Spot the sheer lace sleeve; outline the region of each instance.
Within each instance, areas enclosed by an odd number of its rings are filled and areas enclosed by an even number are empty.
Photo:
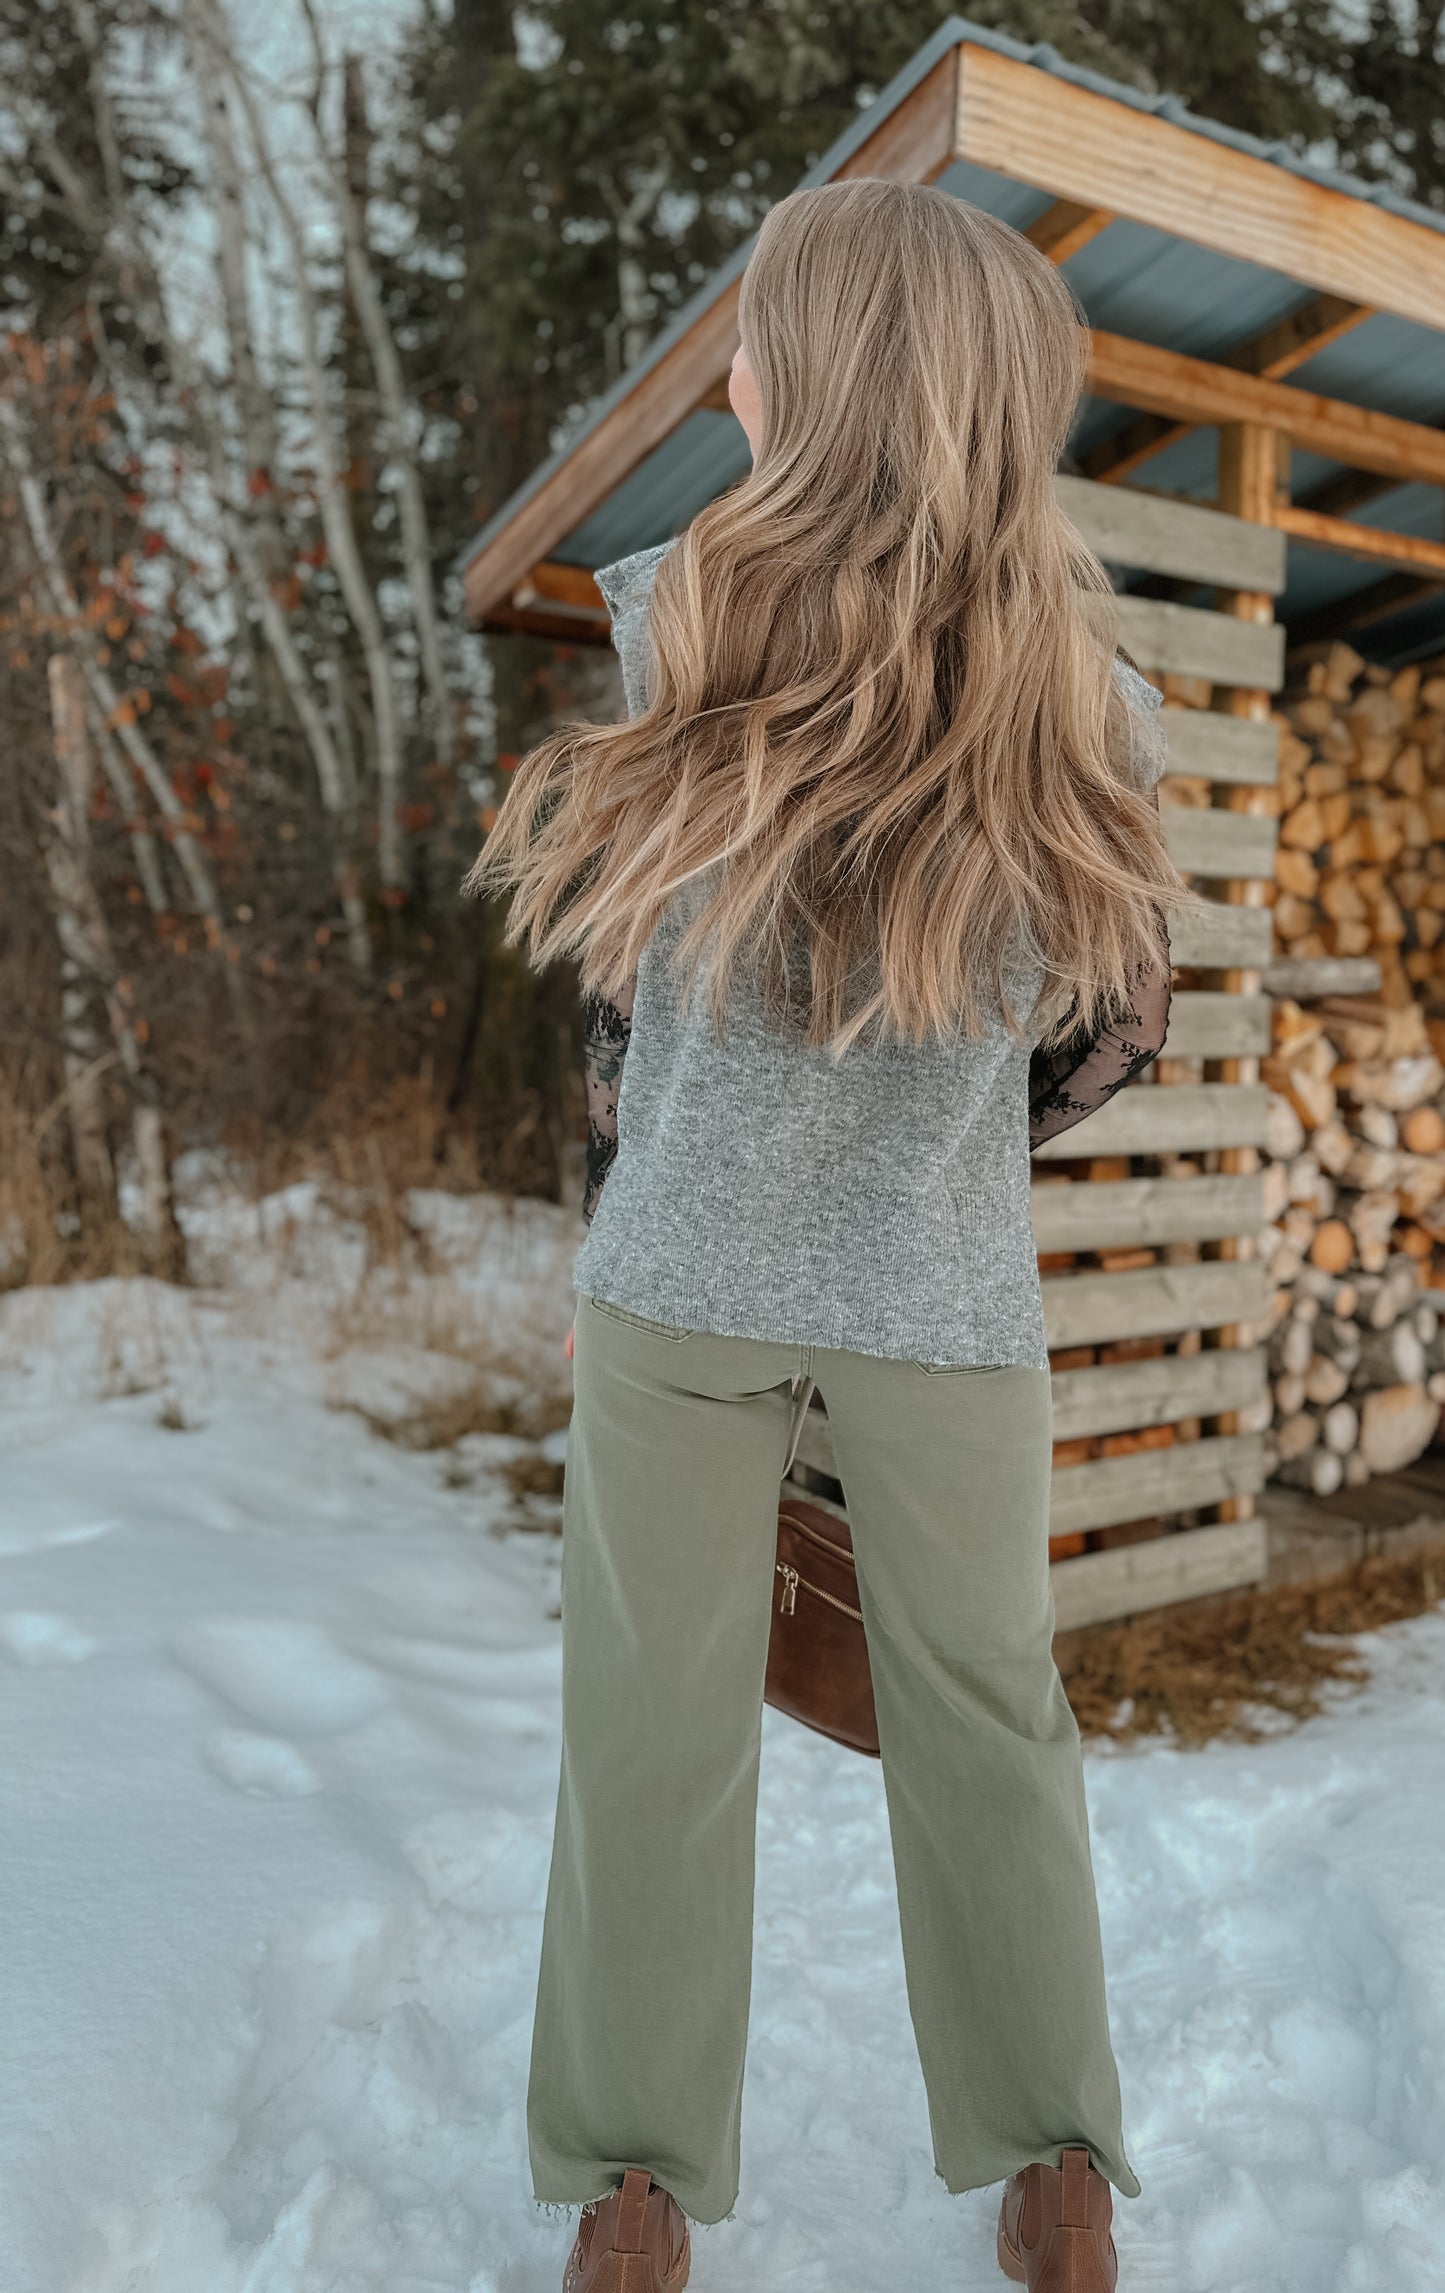
[[[1165,1039],[1171,1000],[1171,978],[1167,935],[1162,924],[1160,961],[1138,971],[1131,982],[1127,1005],[1100,1031],[1081,1028],[1048,1050],[1035,1050],[1030,1066],[1030,1151],[1081,1121],[1125,1085],[1157,1055]]]
[[[1141,968],[1130,981],[1126,1003],[1103,1029],[1081,1027],[1046,1051],[1036,1049],[1030,1064],[1030,1150],[1082,1121],[1141,1071],[1158,1053],[1164,1043],[1171,1002],[1170,957],[1167,928],[1159,919],[1160,954],[1157,962]],[[1165,738],[1159,715],[1163,695],[1121,654],[1114,663],[1114,680],[1129,709],[1130,765],[1140,785],[1158,806],[1157,784],[1167,765]]]
[[[592,996],[584,1009],[584,1065],[589,1117],[584,1215],[590,1224],[618,1149],[617,1099],[631,1033],[636,981],[634,977],[615,1000]],[[647,705],[650,653],[648,606],[657,569],[672,543],[653,546],[598,568],[594,576],[611,618],[613,643],[621,665],[627,714],[635,718]]]
[[[584,1019],[584,1062],[589,1116],[586,1179],[582,1213],[590,1224],[601,1195],[603,1185],[618,1152],[617,1102],[625,1057],[630,1039],[635,988],[634,978],[615,1000],[594,996],[586,1003]]]

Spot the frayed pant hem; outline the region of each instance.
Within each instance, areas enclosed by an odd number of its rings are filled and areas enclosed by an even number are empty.
[[[996,2175],[986,2180],[954,2180],[935,2160],[935,2174],[950,2195],[961,2196],[998,2187],[1033,2163],[1044,2164],[1057,2168],[1060,2162],[1059,2150],[1050,2155],[1023,2158],[1003,2175]],[[1102,2163],[1098,2156],[1090,2150],[1091,2159],[1096,2169],[1103,2174],[1117,2194],[1126,2199],[1136,2199],[1141,2193],[1137,2178],[1126,2165],[1120,2170],[1113,2169]],[[1070,2146],[1090,2147],[1085,2143]]]
[[[616,2193],[621,2184],[613,2178],[587,2197],[549,2198],[534,2192],[533,2202],[536,2210],[549,2219],[568,2221],[580,2216],[585,2209]],[[685,2199],[669,2189],[691,2227],[704,2230],[721,2226],[736,2220],[736,2192],[726,2213],[705,2215],[691,2211]],[[655,2175],[659,2187],[669,2187]]]

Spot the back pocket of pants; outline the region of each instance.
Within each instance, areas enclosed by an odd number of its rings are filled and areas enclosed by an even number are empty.
[[[587,1301],[592,1308],[602,1315],[653,1336],[675,1342],[680,1341],[693,1334],[691,1331],[651,1319],[611,1302],[589,1295]]]

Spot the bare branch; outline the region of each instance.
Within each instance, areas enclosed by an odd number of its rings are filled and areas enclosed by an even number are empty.
[[[209,376],[199,358],[173,327],[163,290],[123,186],[106,225],[77,170],[66,165],[73,206],[117,264],[142,326],[165,355],[185,399],[215,496],[229,553],[239,572],[311,754],[322,802],[331,824],[332,869],[346,922],[349,959],[362,976],[370,975],[373,954],[356,869],[349,847],[355,837],[354,794],[273,583],[289,557],[271,489],[247,490],[247,507],[239,509],[232,495],[223,417]],[[245,278],[244,209],[240,201],[240,174],[230,122],[219,95],[213,95],[205,110],[216,173],[234,186],[236,202],[222,205],[222,289],[249,457],[269,471],[276,458],[274,412],[254,365]],[[118,149],[108,92],[98,68],[91,71],[89,88],[99,147],[113,153]],[[99,59],[86,34],[95,34],[87,0],[71,0],[94,66]],[[251,522],[260,527],[260,548],[252,541]],[[202,83],[215,91],[219,83],[201,74]]]
[[[54,611],[67,628],[96,707],[144,781],[170,833],[170,839],[213,948],[224,957],[227,952],[223,920],[209,865],[165,770],[138,725],[134,705],[123,696],[99,658],[99,650],[64,568],[45,497],[14,400],[0,391],[0,443],[11,470],[38,565]],[[224,971],[239,1018],[246,1015],[244,992],[235,966],[228,962]]]
[[[433,582],[431,540],[418,454],[418,420],[406,388],[401,361],[386,316],[366,237],[365,223],[342,166],[327,152],[330,186],[342,227],[347,279],[375,377],[383,418],[383,444],[397,476],[403,564],[411,600],[435,747],[440,761],[450,764],[454,749],[451,703],[443,662],[440,621]],[[348,72],[356,66],[356,59],[348,59]]]
[[[383,885],[398,889],[404,881],[399,814],[403,783],[400,720],[392,661],[378,606],[363,565],[346,486],[338,464],[333,413],[321,345],[321,323],[301,220],[280,178],[264,120],[232,51],[228,28],[214,0],[181,0],[182,16],[211,68],[224,70],[240,98],[256,161],[289,246],[299,329],[302,372],[311,412],[317,498],[331,561],[366,662],[374,718],[378,791],[378,863]]]

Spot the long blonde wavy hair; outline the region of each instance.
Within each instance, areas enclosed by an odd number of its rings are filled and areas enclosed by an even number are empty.
[[[1009,979],[1020,958],[1043,971],[1030,1032],[1038,1042],[1115,1015],[1134,975],[1158,961],[1160,908],[1190,896],[1166,852],[1155,803],[1131,768],[1131,713],[1114,680],[1109,578],[1056,503],[1052,482],[1083,382],[1086,340],[1068,289],[1050,262],[998,220],[936,189],[866,177],[791,194],[767,214],[741,283],[740,336],[761,396],[763,430],[752,472],[697,516],[660,563],[650,603],[650,705],[630,723],[566,725],[522,760],[468,888],[513,888],[506,936],[539,963],[574,954],[587,992],[619,995],[674,893],[696,887],[674,960],[690,982],[706,955],[710,1010],[721,1029],[733,965],[754,964],[773,1013],[839,1057],[852,1042],[981,1035],[994,1011],[1018,1032]]]

